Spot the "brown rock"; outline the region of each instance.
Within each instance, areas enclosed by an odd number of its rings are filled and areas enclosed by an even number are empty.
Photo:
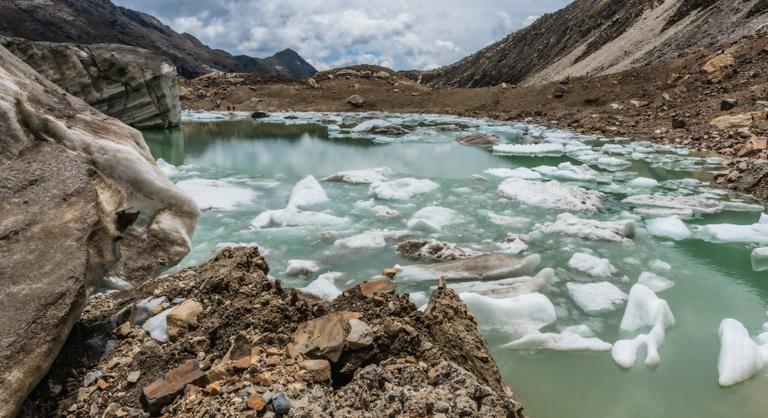
[[[672,122],[672,128],[675,129],[684,129],[687,125],[687,124],[684,120],[678,119],[673,119]]]
[[[132,330],[131,327],[130,321],[126,321],[119,326],[115,329],[115,335],[121,338],[124,338],[130,335]]]
[[[649,106],[650,102],[643,100],[630,100],[630,103],[636,107],[634,108],[643,108]]]
[[[397,269],[392,268],[388,268],[383,271],[383,275],[391,279],[394,278],[398,271]]]
[[[317,360],[305,360],[299,363],[299,366],[304,370],[308,372],[311,377],[313,382],[323,382],[331,380],[331,366],[329,361],[322,359]]]
[[[293,341],[289,348],[292,353],[305,355],[311,358],[324,358],[334,362],[338,361],[346,344],[346,338],[350,331],[350,326],[348,318],[342,313],[336,312],[300,324],[295,332]]]
[[[371,297],[377,294],[394,294],[396,289],[396,285],[388,278],[384,278],[370,281],[362,283],[359,286],[361,291],[363,295],[367,297]],[[392,270],[396,273],[396,270],[393,269],[388,269],[384,271],[385,277],[389,272],[394,278],[394,274],[389,271]]]
[[[710,124],[724,130],[736,129],[749,126],[756,122],[765,121],[766,119],[766,112],[751,112],[735,115],[729,115],[717,117],[710,122]]]
[[[726,68],[734,65],[735,63],[734,57],[730,53],[725,53],[716,56],[710,59],[701,69],[708,74],[714,73]]]
[[[189,384],[200,386],[206,381],[206,374],[201,371],[197,360],[189,360],[180,366],[166,373],[161,377],[143,388],[141,399],[141,403],[144,409],[153,415],[158,415],[164,406],[169,404],[180,394],[184,391],[185,386]]]
[[[211,396],[215,396],[221,393],[221,381],[215,381],[206,386],[204,390],[205,393]]]
[[[139,379],[141,374],[140,371],[135,371],[130,373],[129,373],[126,380],[129,384],[133,384],[136,383]]]
[[[366,323],[358,319],[352,318],[349,321],[350,331],[346,338],[349,348],[355,350],[365,348],[371,346],[373,343],[373,331]]]
[[[173,308],[168,314],[166,318],[168,330],[168,336],[171,341],[176,341],[184,335],[186,334],[189,328],[197,326],[198,321],[197,318],[199,314],[203,312],[203,307],[197,302],[191,299],[187,299],[179,305]]]
[[[266,405],[262,397],[260,396],[253,396],[249,398],[248,398],[246,402],[247,407],[253,410],[257,411],[261,411],[265,409]]]

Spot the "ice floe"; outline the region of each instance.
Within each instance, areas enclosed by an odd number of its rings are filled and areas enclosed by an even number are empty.
[[[678,216],[670,216],[666,217],[662,217],[649,219],[645,221],[646,228],[650,234],[658,237],[669,238],[675,240],[683,240],[691,237],[692,233],[683,221]]]
[[[768,247],[760,247],[753,250],[751,254],[751,259],[752,267],[754,271],[764,271],[768,270]]]
[[[699,237],[707,241],[728,243],[731,242],[738,242],[764,244],[768,244],[768,223],[761,222],[750,225],[724,224],[713,224],[701,226],[698,231]]]
[[[643,177],[638,177],[628,182],[629,186],[637,188],[649,188],[657,186],[659,183],[657,180],[649,178]]]
[[[531,144],[501,144],[493,146],[493,152],[498,154],[515,155],[542,156],[558,156],[564,154],[565,150],[564,146],[562,144],[554,143],[533,143]]]
[[[502,215],[491,212],[486,212],[486,216],[491,223],[501,226],[506,226],[511,228],[520,229],[528,227],[532,221],[530,219],[522,217],[515,217]]]
[[[498,252],[506,254],[510,254],[514,255],[519,254],[525,251],[529,248],[527,244],[517,235],[511,234],[506,238],[504,242],[498,243],[496,245],[500,250],[496,252]]]
[[[590,182],[610,182],[610,178],[607,178],[599,172],[592,169],[587,165],[574,165],[569,162],[559,164],[557,167],[549,166],[539,166],[534,168],[533,170],[548,178],[552,179],[569,181]]]
[[[264,211],[250,222],[251,227],[258,229],[273,227],[297,227],[338,225],[347,222],[347,219],[321,212],[305,211],[290,207],[285,209],[271,210]]]
[[[504,254],[488,254],[475,257],[433,264],[399,266],[398,278],[405,280],[436,280],[442,277],[448,280],[499,279],[527,275],[534,271],[541,261],[541,257],[536,254],[522,258]]]
[[[431,239],[426,240],[410,240],[400,243],[397,248],[397,253],[404,257],[418,260],[442,262],[470,258],[480,255],[480,253],[471,249],[459,247],[455,244]]]
[[[627,294],[613,284],[608,282],[588,283],[580,283],[568,282],[567,287],[569,294],[576,304],[586,313],[592,315],[596,315],[617,310],[624,305],[627,299]]]
[[[371,215],[377,218],[390,219],[400,217],[400,212],[385,205],[377,205],[374,199],[368,200],[361,200],[354,203],[353,213],[365,215]]]
[[[258,194],[254,191],[244,187],[238,186],[222,180],[198,179],[181,180],[176,185],[194,200],[200,210],[234,210],[237,206],[251,203]]]
[[[288,261],[287,266],[285,271],[285,275],[290,276],[309,276],[318,271],[319,267],[315,261],[309,260],[303,260],[293,259]]]
[[[625,332],[634,332],[644,328],[651,328],[647,334],[640,334],[631,339],[623,339],[615,342],[612,349],[612,358],[620,366],[624,368],[631,368],[636,362],[640,348],[645,345],[646,351],[645,365],[650,366],[655,366],[659,364],[661,359],[658,350],[666,335],[666,330],[675,323],[674,317],[666,301],[657,297],[653,290],[641,284],[635,284],[630,291],[626,309],[620,325],[620,331]]]
[[[601,258],[585,253],[575,253],[568,262],[568,267],[579,272],[586,274],[593,277],[604,278],[609,278],[619,272],[611,263],[609,259]]]
[[[339,239],[334,242],[334,247],[341,249],[376,249],[385,247],[388,240],[396,240],[410,235],[410,232],[406,231],[383,230],[379,229],[364,232],[350,237]]]
[[[370,187],[370,193],[381,199],[388,200],[406,200],[412,198],[417,195],[428,193],[440,187],[439,184],[427,179],[405,178],[389,181],[372,183]]]
[[[658,259],[650,262],[649,265],[650,268],[658,272],[668,272],[672,270],[672,266],[668,263]]]
[[[322,178],[323,181],[333,181],[350,183],[355,184],[368,184],[385,181],[389,177],[393,176],[394,172],[390,169],[386,167],[380,167],[376,168],[356,170],[344,171],[333,174]]]
[[[712,214],[717,213],[723,210],[723,205],[719,202],[711,200],[688,196],[677,196],[651,195],[646,194],[642,195],[634,195],[626,198],[622,201],[639,207],[684,210],[689,210],[696,214]]]
[[[466,303],[473,314],[478,320],[481,327],[503,330],[517,336],[527,335],[555,322],[557,318],[554,306],[547,297],[539,293],[526,294],[510,298],[498,299],[474,293],[460,293],[460,298]]]
[[[498,187],[498,193],[505,198],[530,206],[543,207],[541,208],[596,212],[601,206],[602,193],[588,190],[577,186],[560,184],[557,180],[544,183],[512,178],[507,178]]]
[[[434,206],[428,206],[417,211],[407,222],[407,228],[414,230],[418,230],[430,232],[439,232],[446,226],[460,222],[461,218],[458,212],[452,209]]]
[[[612,171],[617,171],[631,166],[631,162],[619,158],[611,157],[601,157],[596,160],[596,164],[600,167]]]
[[[340,288],[335,283],[337,279],[344,275],[343,273],[337,272],[329,272],[320,275],[319,277],[311,282],[305,287],[297,289],[303,292],[321,298],[321,299],[332,300],[339,296],[342,292]]]
[[[542,179],[542,175],[537,172],[525,167],[519,167],[514,169],[506,168],[496,168],[488,169],[484,171],[487,174],[502,178],[516,178],[528,180],[538,180]]]
[[[502,347],[510,349],[527,350],[580,351],[594,351],[601,352],[610,350],[613,345],[594,336],[588,328],[589,333],[584,332],[578,327],[570,327],[569,329],[565,329],[559,333],[542,333],[538,331],[531,333],[509,343],[502,345]]]
[[[349,130],[352,132],[362,133],[370,131],[374,129],[380,128],[384,128],[392,126],[393,124],[385,120],[381,119],[373,119],[364,121]]]
[[[532,228],[543,233],[549,233],[597,241],[612,241],[617,242],[626,241],[634,237],[636,225],[635,220],[601,221],[581,218],[569,213],[563,213],[558,215],[556,221],[542,224],[537,224]]]
[[[287,204],[287,208],[302,208],[323,203],[330,201],[325,191],[319,182],[314,177],[310,175],[299,181],[293,188]]]
[[[638,283],[643,285],[658,293],[668,289],[675,285],[674,281],[662,276],[656,274],[651,272],[641,272],[638,279]]]
[[[553,269],[549,268],[545,268],[533,277],[529,276],[516,277],[492,281],[475,281],[455,283],[450,283],[447,285],[458,293],[474,293],[494,298],[501,299],[509,298],[530,293],[541,293],[546,291],[555,279],[555,273]]]
[[[724,319],[719,326],[720,350],[718,361],[718,381],[721,386],[731,386],[746,381],[761,372],[768,363],[768,341],[762,341],[760,345],[751,338],[748,331],[739,321],[732,319]],[[764,334],[767,338],[768,334]]]

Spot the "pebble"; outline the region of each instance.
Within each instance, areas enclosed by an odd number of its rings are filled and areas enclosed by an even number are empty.
[[[140,371],[136,371],[129,373],[127,377],[127,382],[131,384],[132,384],[136,383],[139,379],[141,374]]]
[[[281,415],[287,414],[291,410],[292,406],[290,401],[286,395],[282,392],[279,392],[272,401],[273,410],[276,414]]]

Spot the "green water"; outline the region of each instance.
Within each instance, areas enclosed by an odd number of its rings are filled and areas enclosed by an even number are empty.
[[[394,250],[398,241],[388,242],[384,248],[339,252],[332,245],[336,239],[376,229],[406,230],[405,220],[424,206],[440,206],[460,211],[463,222],[449,226],[431,237],[488,253],[510,233],[527,234],[535,223],[553,221],[559,211],[525,207],[500,197],[496,190],[502,179],[482,173],[489,168],[532,167],[578,161],[570,157],[504,156],[454,143],[455,136],[488,131],[514,143],[530,136],[581,141],[599,152],[603,140],[517,124],[434,116],[375,115],[412,130],[406,137],[395,138],[352,133],[348,129],[371,115],[302,114],[298,116],[276,115],[267,120],[191,121],[174,131],[150,131],[143,133],[154,155],[177,167],[173,181],[207,179],[223,181],[237,190],[251,192],[250,198],[226,210],[204,210],[193,238],[193,250],[178,268],[203,262],[223,245],[241,244],[255,245],[267,252],[272,275],[289,286],[303,287],[324,271],[345,273],[335,284],[343,288],[375,276],[385,268],[415,263],[398,256]],[[551,235],[530,237],[526,254],[541,254],[543,267],[554,267],[560,280],[545,294],[556,307],[558,321],[542,330],[556,332],[566,326],[587,324],[600,339],[611,343],[620,338],[618,327],[624,310],[595,316],[584,314],[565,291],[566,265],[573,252],[588,250],[611,261],[630,282],[613,282],[626,292],[654,259],[671,264],[672,271],[661,274],[675,281],[675,286],[658,294],[669,303],[676,319],[660,348],[661,365],[648,369],[640,360],[630,371],[615,365],[609,352],[563,352],[539,350],[516,351],[499,347],[513,338],[502,329],[487,327],[483,316],[478,319],[503,375],[533,417],[768,417],[768,371],[732,388],[720,388],[717,383],[718,325],[723,318],[737,318],[755,336],[768,317],[768,272],[754,272],[749,258],[755,243],[709,243],[697,237],[695,225],[722,223],[753,224],[760,213],[728,211],[687,220],[695,238],[679,241],[656,238],[645,231],[641,218],[633,245],[578,240]],[[329,227],[253,229],[248,223],[264,210],[284,208],[294,185],[308,174],[320,178],[336,172],[388,166],[397,176],[432,179],[440,188],[404,201],[376,201],[398,211],[400,217],[383,219],[354,208],[356,201],[372,199],[367,185],[321,182],[331,201],[310,209],[348,218],[345,224]],[[612,172],[590,165],[613,180],[606,183],[572,183],[588,189],[600,189],[608,196],[600,213],[578,215],[607,221],[631,215],[632,207],[620,201],[629,195],[649,192],[630,188],[627,182],[640,175],[660,181],[650,192],[697,196],[723,201],[748,199],[713,187],[706,183],[718,166],[716,159],[626,142],[623,157],[633,163],[623,170]],[[286,277],[283,273],[289,258],[317,261],[323,268],[310,278]],[[486,212],[529,219],[528,226],[516,230],[490,223]],[[397,286],[401,292],[428,292],[435,283],[399,281]],[[431,236],[423,232],[414,232],[414,238]],[[695,178],[705,182],[680,181]]]

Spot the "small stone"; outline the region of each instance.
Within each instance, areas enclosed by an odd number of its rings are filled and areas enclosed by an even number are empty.
[[[265,112],[260,111],[256,111],[251,114],[251,118],[256,119],[261,119],[269,117],[269,114]]]
[[[266,403],[262,397],[257,396],[253,396],[253,397],[248,398],[246,402],[247,407],[253,410],[257,411],[261,411],[265,409],[266,405]]]
[[[209,395],[214,396],[218,395],[221,391],[221,381],[215,381],[205,387],[204,392]]]
[[[720,105],[720,109],[723,111],[727,111],[732,109],[738,106],[738,100],[734,99],[723,99]]]
[[[129,373],[126,380],[130,384],[135,384],[139,379],[141,374],[140,371],[136,371]]]
[[[184,335],[186,334],[189,328],[197,326],[198,322],[198,315],[203,312],[203,307],[197,302],[191,299],[188,299],[183,302],[172,309],[168,314],[166,318],[169,339],[172,341],[176,341]]]
[[[634,108],[643,108],[649,106],[650,102],[643,100],[630,100],[630,103],[636,107]]]
[[[307,81],[308,86],[313,89],[318,89],[319,87],[319,85],[317,81],[313,78],[309,78]]]
[[[684,120],[678,119],[673,119],[672,122],[672,128],[675,129],[684,129],[687,125],[687,124]]]
[[[331,366],[329,361],[325,360],[305,360],[299,363],[299,365],[301,368],[309,373],[311,377],[313,382],[323,382],[331,380]]]
[[[262,398],[266,404],[267,404],[271,403],[274,396],[272,392],[270,391],[266,391],[262,396]]]
[[[132,330],[131,326],[130,321],[126,321],[120,325],[115,329],[115,335],[121,338],[124,338],[130,335]]]
[[[292,405],[290,401],[286,395],[282,391],[276,395],[272,401],[272,404],[274,412],[279,415],[284,415],[288,413],[291,409]]]
[[[98,379],[96,383],[97,387],[102,390],[106,390],[109,386],[109,384],[105,381],[102,379]]]
[[[383,271],[383,275],[391,279],[394,278],[398,271],[397,269],[392,268],[388,268]]]

